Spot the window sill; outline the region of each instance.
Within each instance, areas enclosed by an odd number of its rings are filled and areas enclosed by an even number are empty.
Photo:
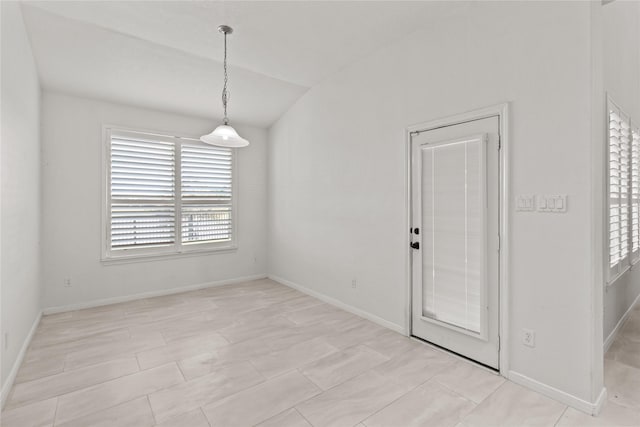
[[[100,262],[104,265],[111,265],[133,263],[159,261],[163,260],[178,259],[186,257],[203,256],[214,254],[237,252],[238,247],[234,245],[232,246],[228,246],[212,248],[207,248],[188,250],[182,252],[164,253],[137,254],[117,256],[108,258],[103,256]]]

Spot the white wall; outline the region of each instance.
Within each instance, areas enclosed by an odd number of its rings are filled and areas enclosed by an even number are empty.
[[[45,308],[83,304],[101,300],[256,275],[264,275],[266,271],[266,131],[255,127],[237,126],[239,133],[251,141],[250,147],[238,151],[238,251],[124,264],[105,265],[101,263],[101,182],[102,124],[120,125],[126,127],[170,132],[198,137],[210,131],[215,121],[175,115],[53,93],[45,91],[42,98],[43,218],[43,276]],[[71,278],[72,287],[64,287],[64,279]]]
[[[8,345],[2,349],[2,370],[3,398],[7,391],[11,374],[22,347],[40,311],[40,159],[39,126],[40,89],[32,52],[23,21],[19,3],[1,1],[1,93],[1,184],[1,214],[0,226],[2,230],[0,254],[1,274],[1,324],[2,338],[8,333]]]
[[[594,277],[590,267],[592,261],[591,128],[591,5],[587,2],[473,2],[434,16],[424,29],[358,62],[310,90],[269,131],[269,273],[344,302],[404,328],[407,286],[406,160],[404,130],[408,125],[510,101],[511,199],[509,284],[510,292],[509,354],[511,370],[587,402],[594,402],[601,390],[601,379],[592,379],[594,339],[602,340],[591,328]],[[568,194],[569,208],[566,214],[515,213],[512,203],[516,193]],[[536,349],[521,345],[522,327],[536,331]],[[351,278],[358,278],[358,288],[351,288]]]
[[[607,92],[618,105],[630,115],[636,126],[640,125],[640,2],[616,1],[603,6],[604,85]],[[631,305],[640,294],[640,265],[639,263],[605,290],[604,317],[604,338],[608,337]]]

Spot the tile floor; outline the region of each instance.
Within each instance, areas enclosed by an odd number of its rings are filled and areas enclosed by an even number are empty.
[[[640,308],[636,310],[607,356],[606,379],[610,399],[599,418],[590,417],[425,344],[407,338],[267,279],[251,282],[47,316],[42,319],[2,414],[2,427],[61,426],[177,426],[181,427],[236,426],[337,426],[353,427],[439,426],[640,426]]]

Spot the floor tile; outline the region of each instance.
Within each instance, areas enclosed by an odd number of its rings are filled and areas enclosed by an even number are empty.
[[[566,406],[514,383],[508,381],[503,384],[492,394],[482,402],[462,421],[462,425],[469,427],[481,426],[485,427],[506,426],[510,427],[525,426],[554,426],[565,410]]]
[[[65,363],[65,354],[59,355],[51,355],[47,356],[43,355],[39,358],[33,358],[29,361],[26,357],[22,365],[21,365],[15,380],[15,384],[19,384],[24,382],[33,380],[56,374],[63,372]]]
[[[225,364],[236,363],[237,361],[231,358],[222,358],[215,352],[205,353],[178,361],[178,365],[184,376],[187,381],[213,373],[221,366]]]
[[[323,337],[303,342],[281,350],[276,351],[258,358],[251,359],[252,363],[261,374],[268,378],[271,378],[290,370],[301,366],[316,360],[337,351],[335,347],[329,345]]]
[[[228,340],[229,342],[234,343],[260,337],[271,331],[279,331],[283,328],[287,328],[295,325],[291,322],[283,317],[278,317],[259,323],[247,321],[230,326],[219,330],[218,333]]]
[[[210,425],[200,408],[198,408],[171,418],[161,423],[156,425],[156,427],[210,427]]]
[[[561,419],[557,424],[558,427],[637,427],[640,423],[640,411],[623,407],[611,402],[607,402],[602,409],[600,413],[597,417],[592,416],[571,408],[567,408]]]
[[[500,386],[505,382],[505,378],[495,373],[489,372],[485,369],[475,366],[471,362],[457,361],[454,366],[435,376],[433,380],[445,386],[451,390],[476,403],[480,403]]]
[[[167,343],[193,337],[201,337],[209,335],[223,328],[231,326],[234,322],[234,319],[230,318],[220,318],[213,320],[207,320],[205,315],[203,313],[203,320],[194,321],[189,323],[183,323],[163,328],[161,332]]]
[[[337,330],[333,333],[328,335],[327,339],[330,344],[340,349],[343,349],[366,341],[373,340],[378,336],[388,333],[388,329],[375,324],[366,320],[362,320],[343,330]]]
[[[259,423],[287,409],[320,393],[320,389],[297,371],[293,371],[260,384],[202,408],[204,413],[212,426],[247,426]]]
[[[414,349],[424,346],[424,344],[415,340],[393,331],[386,331],[363,343],[379,353],[380,353],[388,357],[393,357],[397,355],[402,354]]]
[[[605,359],[604,375],[605,385],[608,391],[608,397],[610,401],[618,405],[634,409],[640,409],[640,370],[625,364],[613,360]]]
[[[475,407],[474,403],[449,390],[445,387],[433,381],[428,382],[409,392],[367,419],[362,423],[369,427],[378,427],[401,426],[405,427],[420,426],[454,426]]]
[[[152,349],[139,352],[136,355],[141,369],[147,369],[183,359],[193,355],[203,354],[228,345],[228,342],[220,335],[214,333],[204,337],[191,337],[187,339],[174,341],[166,345],[160,346]]]
[[[1,423],[2,427],[36,427],[53,426],[57,403],[57,397],[12,409],[4,408],[1,414]]]
[[[292,408],[285,411],[257,425],[259,427],[313,427],[307,421],[296,409]]]
[[[155,422],[147,397],[145,396],[128,402],[82,417],[73,420],[62,424],[56,424],[56,427],[111,427],[115,426],[120,427],[149,427],[154,426]]]
[[[87,335],[61,342],[49,342],[45,344],[41,341],[40,345],[33,341],[26,356],[26,361],[35,360],[42,360],[54,356],[63,356],[69,353],[89,348],[94,346],[107,345],[111,343],[130,339],[128,328],[119,327],[102,332]],[[43,335],[48,336],[48,332]]]
[[[56,422],[62,423],[100,411],[177,384],[185,382],[176,364],[172,363],[167,365],[143,371],[71,393],[64,395],[59,398]]]
[[[301,324],[317,322],[325,320],[343,320],[356,318],[358,317],[325,303],[287,313],[284,316],[288,319],[297,324]]]
[[[240,362],[222,366],[213,373],[148,395],[157,422],[162,422],[170,418],[195,409],[248,388],[265,380],[248,362]]]
[[[307,401],[296,406],[301,415],[315,427],[336,426],[334,427],[352,426],[370,416],[407,392],[407,387],[392,381],[387,377],[374,371],[368,371],[329,390]]]
[[[166,331],[174,328],[184,330],[193,327],[206,320],[205,314],[201,312],[192,313],[184,314],[170,318],[156,321],[133,325],[128,328],[129,332],[132,337],[137,337],[146,335],[151,333],[161,332],[166,341]]]
[[[325,390],[356,376],[367,370],[388,360],[389,359],[365,346],[355,346],[346,349],[338,353],[331,354],[325,357],[300,368],[299,370],[308,378],[317,385]]]
[[[434,376],[449,369],[455,364],[456,360],[451,356],[419,342],[419,346],[410,351],[396,356],[390,360],[374,368],[373,371],[377,372],[385,376],[390,380],[403,385],[408,389],[412,389],[425,382]]]
[[[74,370],[19,384],[14,387],[10,400],[6,404],[8,408],[19,406],[35,402],[71,392],[137,372],[139,369],[135,358],[131,357],[130,358],[118,359],[84,368]]]
[[[165,341],[160,333],[154,333],[139,337],[132,337],[125,340],[91,346],[82,350],[71,352],[66,357],[65,366],[65,370],[70,370],[93,365],[112,359],[130,355],[133,356],[135,353],[150,349],[157,348],[165,345]]]
[[[458,427],[481,425],[545,425],[632,426],[640,410],[640,371],[637,367],[640,338],[640,306],[634,309],[606,357],[605,379],[610,399],[599,418],[590,417],[509,382],[424,343],[414,340],[267,279],[127,302],[43,317],[12,388],[3,416],[2,426],[52,426],[55,418],[59,424],[102,426],[150,425],[190,427],[210,427],[201,407],[205,407],[213,425],[256,424],[283,427],[387,425],[393,427],[415,424],[434,426],[454,425],[471,405],[478,404],[458,423]]]

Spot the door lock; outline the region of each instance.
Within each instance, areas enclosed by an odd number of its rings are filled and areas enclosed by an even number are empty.
[[[418,242],[411,242],[410,244],[411,248],[418,250],[419,250],[420,247],[420,243]]]

